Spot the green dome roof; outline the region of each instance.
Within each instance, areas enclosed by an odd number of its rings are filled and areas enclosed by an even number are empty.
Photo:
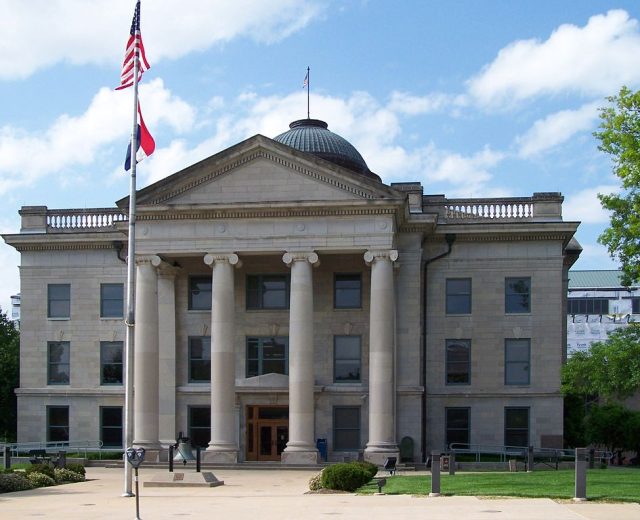
[[[274,140],[298,150],[312,154],[329,161],[376,180],[380,181],[379,176],[370,171],[366,163],[355,147],[342,137],[328,130],[327,122],[315,119],[303,119],[292,122],[288,131],[276,136]]]

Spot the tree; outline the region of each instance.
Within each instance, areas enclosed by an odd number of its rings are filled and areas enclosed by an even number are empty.
[[[606,246],[611,256],[619,260],[623,272],[622,285],[629,286],[635,281],[640,280],[640,109],[640,91],[634,92],[623,86],[618,95],[607,98],[611,105],[600,110],[600,131],[593,134],[600,140],[599,149],[613,157],[613,173],[621,179],[622,191],[618,194],[600,194],[599,198],[603,207],[611,212],[611,220],[610,225],[599,238],[600,243]]]
[[[609,451],[613,453],[619,450],[635,450],[639,447],[637,438],[640,412],[635,412],[627,409],[618,404],[608,404],[603,406],[595,406],[591,408],[586,418],[586,432],[587,440],[592,443],[606,446]]]
[[[19,333],[14,325],[0,309],[0,439],[15,440],[17,429],[17,401],[15,393],[15,389],[19,386]]]

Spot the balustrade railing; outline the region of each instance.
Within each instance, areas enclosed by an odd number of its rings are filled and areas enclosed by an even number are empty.
[[[119,209],[109,208],[93,208],[85,210],[77,209],[55,210],[47,210],[46,215],[47,228],[52,231],[79,230],[97,230],[115,227],[116,223],[127,221],[128,216]]]
[[[530,198],[525,200],[519,199],[514,200],[506,199],[448,199],[444,205],[444,218],[449,219],[493,219],[506,220],[511,219],[515,220],[528,219],[533,216],[533,202]]]

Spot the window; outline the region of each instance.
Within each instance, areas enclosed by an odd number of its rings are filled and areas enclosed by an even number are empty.
[[[470,354],[471,340],[446,340],[446,384],[451,385],[466,385],[470,384]]]
[[[531,283],[531,278],[505,278],[505,313],[530,313]]]
[[[445,411],[446,433],[445,437],[446,441],[446,450],[453,443],[469,444],[470,418],[470,409],[466,407],[457,407],[453,408],[446,408]]]
[[[211,382],[211,338],[207,336],[201,336],[197,337],[189,337],[189,383],[195,383]]]
[[[70,318],[70,284],[48,284],[48,318]]]
[[[212,280],[211,276],[191,276],[189,279],[189,291],[188,310],[211,310],[212,296]]]
[[[68,385],[70,382],[70,342],[48,342],[48,379],[47,384],[52,385]]]
[[[359,450],[361,446],[360,441],[360,407],[333,407],[333,447],[334,451]]]
[[[250,310],[271,309],[285,309],[289,308],[289,276],[286,274],[276,274],[272,275],[251,275],[247,276],[246,308]]]
[[[247,339],[247,350],[246,377],[252,377],[271,373],[288,374],[288,337],[251,337]]]
[[[586,315],[591,314],[600,315],[609,313],[609,300],[604,298],[568,298],[567,303],[567,314],[582,314]]]
[[[197,447],[206,448],[211,440],[210,426],[211,422],[210,415],[210,407],[206,406],[201,407],[197,406],[190,406],[188,409],[188,436],[190,439],[193,447]]]
[[[360,309],[362,306],[361,298],[362,288],[361,276],[360,272],[355,274],[336,274],[334,280],[334,308],[339,309]]]
[[[505,339],[505,385],[530,385],[530,339]]]
[[[47,406],[47,442],[68,442],[70,437],[69,432],[69,406]]]
[[[344,336],[334,336],[334,382],[361,382],[361,336]]]
[[[115,283],[113,284],[101,284],[100,289],[100,318],[122,318],[124,315],[124,309],[123,296],[124,292],[122,283]]]
[[[122,448],[123,444],[123,411],[122,407],[100,407],[100,413],[101,435],[100,439],[103,443],[103,447],[112,448]]]
[[[457,279],[446,279],[446,314],[471,314],[471,291],[472,283],[471,278],[461,278]]]
[[[122,385],[123,381],[123,342],[119,341],[107,342],[108,341],[100,342],[101,381],[101,385]]]
[[[632,314],[640,314],[640,297],[632,297]]]
[[[505,425],[504,442],[505,446],[512,446],[525,447],[529,445],[529,408],[514,408],[507,407],[505,410]]]

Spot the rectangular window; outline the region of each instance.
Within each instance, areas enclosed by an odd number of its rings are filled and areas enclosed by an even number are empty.
[[[48,379],[47,384],[52,385],[68,385],[70,382],[70,342],[48,342],[47,346],[48,366]]]
[[[446,427],[446,450],[453,443],[469,445],[470,435],[470,409],[466,407],[445,408],[446,419],[445,417]]]
[[[460,278],[456,279],[446,279],[446,314],[471,314],[471,294],[472,282],[471,278]]]
[[[189,337],[189,383],[208,383],[211,379],[211,338],[207,336],[200,336],[196,337]]]
[[[206,406],[190,406],[188,409],[188,435],[194,448],[197,447],[206,448],[211,440],[211,433],[210,426],[211,422],[210,415],[210,407]]]
[[[253,377],[270,373],[288,374],[288,337],[247,337],[246,377]]]
[[[505,339],[505,385],[530,385],[530,339]]]
[[[341,335],[339,336],[334,336],[334,382],[361,382],[361,336],[353,336]]]
[[[359,450],[361,446],[360,439],[360,407],[353,407],[348,406],[344,407],[333,407],[333,451],[348,451]]]
[[[640,297],[632,297],[632,314],[640,314]]]
[[[189,279],[189,287],[188,310],[211,310],[212,296],[212,280],[211,276],[191,276]]]
[[[525,447],[529,445],[529,408],[519,407],[505,407],[505,425],[504,442],[505,446],[510,446]]]
[[[123,444],[123,407],[106,407],[100,407],[101,440],[104,448],[122,448]]]
[[[247,275],[246,303],[246,308],[250,310],[271,309],[289,309],[289,274],[274,274],[272,275]]]
[[[119,341],[104,341],[100,343],[101,381],[101,385],[123,385],[123,342]]]
[[[573,315],[578,314],[582,314],[587,315],[591,314],[596,315],[609,314],[609,300],[604,298],[568,298],[567,303],[567,314]]]
[[[100,314],[101,318],[122,318],[124,315],[124,289],[122,283],[100,284]]]
[[[466,385],[470,384],[470,356],[471,340],[446,340],[446,385]]]
[[[70,284],[48,284],[48,318],[70,318]]]
[[[47,406],[47,442],[68,442],[70,437],[69,432],[69,406]]]
[[[505,313],[530,313],[531,288],[531,278],[505,278]]]
[[[362,284],[360,272],[353,274],[335,274],[334,281],[334,308],[339,309],[360,309],[362,306]]]

